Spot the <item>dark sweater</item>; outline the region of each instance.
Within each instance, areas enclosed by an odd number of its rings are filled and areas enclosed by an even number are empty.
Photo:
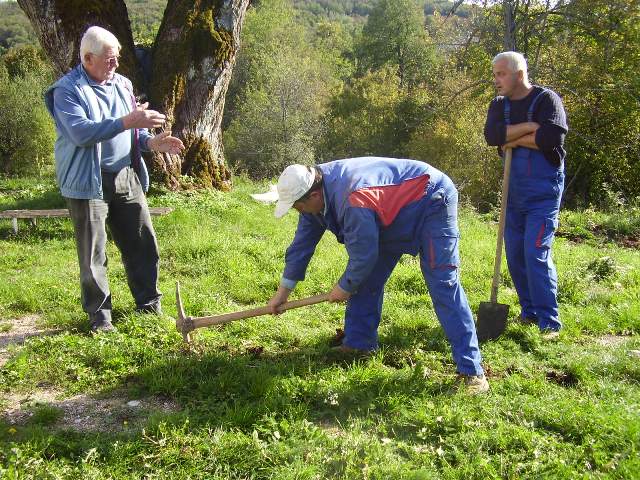
[[[554,92],[548,89],[542,93],[535,106],[532,121],[541,124],[535,135],[535,143],[548,161],[555,165],[560,165],[567,154],[563,147],[564,141],[568,128],[565,111],[560,97]],[[504,116],[504,96],[499,96],[492,100],[488,112],[484,132],[487,143],[492,146],[498,146],[498,152],[502,154],[500,146],[506,144],[506,126]],[[525,98],[518,100],[510,100],[511,105],[510,120],[510,125],[527,122],[527,112],[533,100],[544,88],[535,85],[532,90]]]

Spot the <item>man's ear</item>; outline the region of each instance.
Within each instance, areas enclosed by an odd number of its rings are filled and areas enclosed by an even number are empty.
[[[322,197],[322,189],[317,189],[310,193],[309,196],[315,199]]]

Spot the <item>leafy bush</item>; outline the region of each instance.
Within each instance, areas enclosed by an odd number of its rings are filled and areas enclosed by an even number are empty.
[[[43,91],[51,80],[50,70],[34,46],[12,50],[2,57],[0,63],[0,81],[4,85],[0,92],[0,155],[0,172],[10,174],[40,173],[53,163],[53,150],[55,139],[55,128],[45,107],[42,95]]]
[[[426,161],[450,176],[459,189],[462,195],[483,212],[489,211],[498,201],[502,176],[502,164],[494,148],[486,145],[482,129],[485,119],[487,102],[482,103],[482,99],[467,98],[465,103],[460,102],[451,109],[451,113],[443,116],[431,124],[425,122],[412,136],[406,148],[410,157]]]

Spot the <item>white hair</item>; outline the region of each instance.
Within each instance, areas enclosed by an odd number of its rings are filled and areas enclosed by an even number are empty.
[[[512,51],[506,51],[498,54],[493,58],[492,65],[495,65],[498,61],[502,60],[506,60],[508,68],[515,73],[519,71],[523,71],[523,79],[524,83],[528,83],[528,73],[527,62],[525,58],[521,53]]]
[[[98,26],[92,26],[85,32],[81,40],[80,47],[80,57],[82,62],[84,62],[84,58],[87,53],[90,53],[96,55],[101,55],[105,49],[109,47],[120,50],[121,46],[117,38],[110,31]]]

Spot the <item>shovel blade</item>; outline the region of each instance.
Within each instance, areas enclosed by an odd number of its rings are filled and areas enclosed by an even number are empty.
[[[499,337],[504,332],[506,328],[509,311],[509,305],[489,302],[481,302],[479,308],[477,318],[477,333],[479,341],[483,341],[495,339]]]

